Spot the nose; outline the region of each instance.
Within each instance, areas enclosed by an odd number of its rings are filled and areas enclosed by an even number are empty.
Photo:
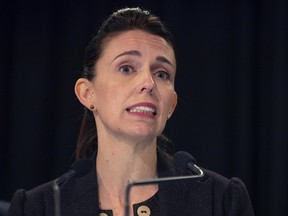
[[[153,74],[149,71],[151,70],[144,70],[146,71],[142,71],[140,82],[139,89],[141,93],[145,93],[145,92],[150,94],[151,96],[154,92],[155,86],[155,82],[153,78]]]

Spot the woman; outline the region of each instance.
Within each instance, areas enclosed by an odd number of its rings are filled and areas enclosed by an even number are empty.
[[[82,77],[78,79],[75,85],[75,93],[80,102],[84,105],[84,115],[76,152],[78,160],[89,158],[93,163],[93,168],[80,176],[72,178],[60,186],[62,215],[124,215],[125,193],[128,182],[170,176],[189,175],[189,172],[176,166],[172,156],[170,143],[161,136],[163,130],[167,121],[172,115],[177,103],[177,95],[174,89],[174,84],[176,69],[176,61],[172,36],[158,18],[147,11],[136,8],[124,8],[113,13],[103,24],[96,35],[87,46]],[[237,178],[227,179],[208,170],[204,170],[205,176],[199,180],[161,185],[155,184],[132,188],[129,206],[131,215],[253,215],[250,199],[243,183]],[[29,191],[18,190],[15,194],[11,203],[10,215],[54,215],[53,194],[51,183],[47,183]]]

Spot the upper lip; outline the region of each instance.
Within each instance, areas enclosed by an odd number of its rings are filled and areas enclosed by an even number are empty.
[[[142,103],[138,103],[131,106],[125,109],[128,111],[136,107],[147,107],[153,110],[153,114],[156,115],[157,113],[157,108],[155,104],[148,102],[140,102]]]

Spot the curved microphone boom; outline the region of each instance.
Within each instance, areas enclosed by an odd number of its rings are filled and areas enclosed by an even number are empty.
[[[67,181],[76,176],[80,177],[81,176],[85,175],[92,167],[93,165],[91,160],[89,159],[83,159],[76,161],[71,167],[71,168],[69,171],[53,181],[52,184],[53,193],[54,197],[54,216],[61,216],[61,210],[60,191],[60,187],[64,185]]]
[[[197,166],[195,164],[195,159],[188,153],[184,151],[180,151],[176,153],[173,155],[176,166],[184,170],[188,170],[194,174],[192,175],[182,176],[166,177],[151,179],[142,180],[131,182],[127,185],[125,193],[125,211],[124,216],[129,216],[130,193],[132,187],[135,186],[148,185],[155,184],[159,184],[175,182],[191,181],[191,180],[200,178],[204,176],[204,172]]]

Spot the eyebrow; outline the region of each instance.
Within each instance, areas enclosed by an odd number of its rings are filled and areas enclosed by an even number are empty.
[[[156,59],[158,61],[169,64],[171,66],[174,68],[175,67],[166,57],[162,56],[157,56]]]
[[[114,61],[118,58],[125,55],[140,56],[141,56],[141,53],[139,51],[135,50],[130,50],[132,51],[126,51],[116,56],[113,60]]]
[[[142,56],[140,52],[136,50],[132,50],[130,51],[126,51],[122,53],[121,53],[114,58],[113,61],[114,61],[118,58],[125,55],[140,56]],[[175,67],[166,57],[162,56],[157,56],[156,59],[157,61],[162,62],[168,64],[173,67]]]

